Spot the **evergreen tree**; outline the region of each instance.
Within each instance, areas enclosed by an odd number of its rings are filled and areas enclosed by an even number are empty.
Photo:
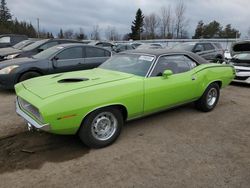
[[[64,37],[63,30],[61,28],[60,31],[58,35],[58,38],[63,39]]]
[[[130,38],[134,40],[140,40],[141,38],[141,33],[143,32],[143,28],[144,16],[142,13],[141,9],[138,9],[136,13],[135,19],[132,23],[131,29]]]
[[[225,27],[225,29],[221,32],[220,37],[223,38],[239,38],[240,36],[240,35],[239,31],[231,27],[231,24],[227,24]]]
[[[209,24],[204,26],[204,38],[219,38],[222,30],[222,28],[219,22],[218,22],[214,20],[215,21],[210,22]]]
[[[204,28],[204,24],[202,20],[201,19],[198,23],[197,28],[196,26],[195,35],[191,38],[195,39],[198,39],[203,37]]]
[[[11,20],[12,18],[11,14],[8,8],[5,0],[1,0],[0,9],[0,21],[1,23],[5,23]]]

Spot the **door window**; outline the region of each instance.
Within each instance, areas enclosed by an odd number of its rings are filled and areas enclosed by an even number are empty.
[[[87,58],[96,57],[106,57],[110,56],[110,52],[107,51],[107,50],[91,47],[86,47],[86,56]]]
[[[214,46],[213,48],[212,44],[208,43],[204,43],[206,44],[202,44],[204,45],[204,49],[207,51],[208,50],[214,50]]]
[[[59,60],[74,59],[83,58],[83,52],[82,47],[74,47],[72,48],[66,49],[60,53],[56,56]]]
[[[175,74],[186,72],[190,70],[196,66],[197,65],[196,62],[184,55],[171,55],[167,56],[164,56],[159,59],[151,75],[152,76],[162,76],[163,72],[166,70],[170,70]]]

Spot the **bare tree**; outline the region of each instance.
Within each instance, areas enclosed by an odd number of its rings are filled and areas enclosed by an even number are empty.
[[[175,11],[175,26],[176,34],[176,38],[181,38],[183,33],[184,33],[186,25],[187,25],[187,21],[185,17],[186,7],[183,1],[184,0],[180,0],[176,6]]]
[[[151,15],[145,16],[144,21],[144,26],[146,35],[146,39],[148,39],[149,36],[150,39],[154,39],[156,34],[156,30],[159,25],[159,17],[154,13],[149,14]]]
[[[65,31],[63,35],[64,35],[64,38],[68,39],[72,39],[74,35],[74,31],[71,29],[69,29]]]
[[[160,19],[161,23],[161,37],[164,38],[169,38],[171,34],[171,19],[172,21],[171,16],[171,7],[170,5],[167,7],[162,7],[161,10],[161,15]]]
[[[99,25],[95,25],[94,27],[93,25],[93,29],[91,33],[91,40],[100,40],[100,30]]]
[[[120,39],[118,38],[120,38],[118,33],[115,27],[108,26],[106,29],[105,34],[107,39],[111,41],[116,41]]]
[[[80,40],[84,40],[88,39],[87,35],[85,34],[83,28],[80,27],[79,30],[79,34],[77,31],[75,34],[74,38]]]

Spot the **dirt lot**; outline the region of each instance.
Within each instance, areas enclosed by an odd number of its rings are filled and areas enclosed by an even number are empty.
[[[42,133],[26,132],[23,120],[14,114],[14,94],[10,92],[0,91],[0,120],[0,187],[82,187],[182,187],[250,187],[250,87],[239,85],[231,85],[222,91],[220,101],[215,110],[209,113],[202,113],[195,110],[192,104],[168,111],[142,119],[127,123],[120,137],[115,144],[107,148],[96,150],[86,148],[75,136],[59,136]]]

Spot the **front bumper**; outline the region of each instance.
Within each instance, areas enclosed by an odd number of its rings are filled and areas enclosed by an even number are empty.
[[[236,66],[235,67],[236,72],[236,76],[233,81],[234,82],[245,83],[250,84],[250,67]]]
[[[17,99],[16,102],[16,113],[22,117],[27,121],[28,125],[28,129],[30,130],[34,128],[37,129],[45,131],[50,131],[51,129],[50,125],[48,124],[40,124],[24,112],[22,110],[20,107],[20,105]]]

